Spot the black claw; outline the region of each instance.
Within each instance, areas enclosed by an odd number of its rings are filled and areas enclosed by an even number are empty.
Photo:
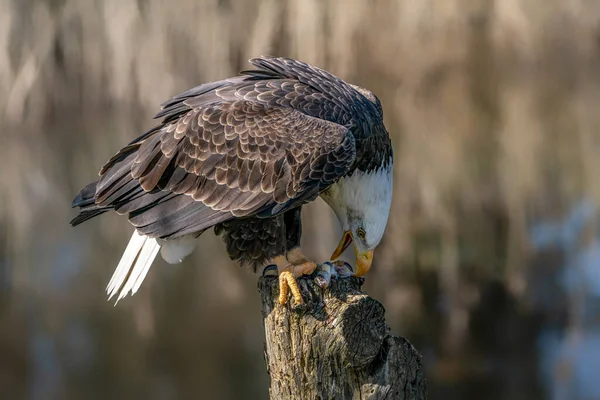
[[[352,265],[347,262],[343,261],[344,266],[348,268],[349,270],[350,268],[350,271],[354,272],[354,270],[352,266]]]
[[[274,271],[277,271],[277,265],[273,264],[272,264],[265,267],[262,272],[262,276],[265,277],[267,273]]]

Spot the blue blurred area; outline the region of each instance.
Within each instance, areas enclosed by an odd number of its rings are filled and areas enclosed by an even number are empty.
[[[544,385],[552,399],[600,399],[600,383],[598,379],[600,368],[600,240],[597,236],[597,229],[600,225],[597,215],[597,208],[593,202],[587,200],[579,203],[571,210],[562,221],[538,224],[531,229],[532,244],[537,251],[553,247],[561,249],[566,256],[558,278],[561,289],[565,291],[570,315],[570,324],[559,329],[552,325],[542,327],[539,335],[540,357],[540,368]],[[591,229],[592,237],[581,238]]]

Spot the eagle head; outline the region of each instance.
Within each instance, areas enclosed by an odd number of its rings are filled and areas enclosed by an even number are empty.
[[[374,250],[381,241],[388,220],[392,197],[392,177],[393,165],[390,160],[390,163],[373,170],[367,171],[355,170],[353,174],[343,178],[329,188],[322,196],[336,214],[344,231],[343,235],[331,258],[333,260],[337,259],[350,244],[354,242],[357,270],[354,276],[361,276],[369,270],[372,263]]]

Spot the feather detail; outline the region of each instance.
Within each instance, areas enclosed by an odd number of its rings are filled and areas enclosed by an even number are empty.
[[[156,239],[140,234],[135,230],[125,251],[106,289],[110,300],[115,294],[119,293],[115,304],[121,299],[125,297],[130,290],[132,295],[136,293],[144,279],[150,267],[160,248],[160,245]]]
[[[381,104],[374,94],[365,89],[350,84],[322,69],[288,58],[261,57],[250,61],[257,70],[245,72],[240,76],[197,86],[164,103],[157,117],[163,119],[158,125],[137,138],[111,158],[101,170],[99,181],[86,186],[72,203],[81,213],[71,223],[75,225],[110,210],[126,215],[136,230],[107,288],[109,296],[123,297],[138,290],[159,249],[163,248],[163,258],[177,262],[194,249],[191,242],[174,243],[171,248],[170,241],[189,235],[196,235],[213,226],[237,219],[243,224],[253,217],[267,219],[297,208],[317,198],[319,194],[340,195],[332,200],[337,204],[344,200],[358,204],[355,211],[368,204],[373,211],[364,214],[365,228],[369,228],[371,244],[380,241],[389,207],[389,195],[368,189],[380,186],[363,184],[374,179],[360,179],[355,177],[381,175],[380,181],[387,184],[387,176],[380,171],[391,168],[392,152],[391,141],[383,123]],[[249,233],[257,240],[242,247],[251,260],[271,258],[263,249],[266,240],[286,236],[273,228],[273,235],[259,236],[260,230],[270,227],[257,222]],[[380,198],[376,208],[369,201],[374,196]]]
[[[177,239],[165,241],[166,240],[159,240],[161,247],[161,255],[164,260],[170,264],[176,264],[182,262],[184,258],[191,254],[195,249],[197,245],[197,235],[189,235]]]

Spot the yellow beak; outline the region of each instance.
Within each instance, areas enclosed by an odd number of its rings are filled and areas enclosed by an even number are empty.
[[[373,250],[370,250],[363,253],[359,253],[355,247],[356,257],[356,263],[357,269],[353,276],[361,277],[369,271],[372,264],[373,256]]]
[[[330,259],[335,260],[340,257],[342,253],[346,250],[348,246],[352,243],[353,239],[352,235],[350,231],[345,231],[337,247],[332,255]]]
[[[353,276],[361,276],[367,273],[371,266],[373,258],[373,250],[370,250],[363,253],[359,253],[355,245],[356,261],[356,267],[357,269]],[[331,257],[331,260],[336,260],[347,248],[353,241],[352,235],[350,231],[345,231],[337,247]]]

